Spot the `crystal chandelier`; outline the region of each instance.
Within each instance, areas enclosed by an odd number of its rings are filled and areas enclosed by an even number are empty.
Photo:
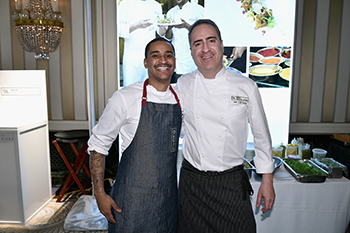
[[[21,46],[26,51],[31,52],[35,52],[35,59],[49,59],[49,52],[54,52],[60,44],[64,26],[61,18],[61,12],[58,11],[58,0],[54,0],[55,4],[55,11],[52,9],[51,0],[22,0],[23,10],[18,9],[19,7],[19,0],[15,0],[15,9],[12,15],[13,20],[16,22],[15,30]]]

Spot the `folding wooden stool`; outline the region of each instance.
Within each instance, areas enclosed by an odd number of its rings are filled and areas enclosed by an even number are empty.
[[[86,165],[85,162],[88,155],[86,150],[87,148],[87,142],[89,138],[89,132],[86,130],[70,130],[68,131],[61,131],[54,134],[56,139],[52,141],[64,162],[69,171],[69,174],[57,198],[57,202],[60,202],[64,194],[71,189],[74,183],[76,183],[83,195],[88,195],[85,189],[91,181],[91,175],[89,169]],[[69,143],[75,154],[77,156],[73,165],[73,167],[64,153],[59,144],[60,143]],[[83,185],[78,176],[82,168],[83,168],[88,176],[88,180]],[[79,152],[75,144],[78,142],[84,142]]]

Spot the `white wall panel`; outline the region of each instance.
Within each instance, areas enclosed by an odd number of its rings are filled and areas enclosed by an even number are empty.
[[[10,13],[11,15],[10,8],[10,3],[11,2],[2,0],[1,2],[0,11],[0,41],[1,65],[1,69],[6,70],[13,70],[12,49],[11,26],[11,21],[10,23],[9,19],[12,19]],[[18,38],[13,38],[16,39]]]
[[[296,122],[297,118],[298,100],[299,98],[298,91],[300,75],[301,48],[302,46],[303,14],[303,10],[304,0],[299,0],[298,2],[297,0],[296,10],[295,37],[294,44],[295,42],[294,47],[293,64],[294,64],[292,81],[291,86],[292,90],[291,97],[291,108],[290,112],[291,116],[290,118],[290,122]]]
[[[54,120],[63,120],[62,103],[61,92],[62,94],[62,89],[60,77],[61,77],[60,66],[60,48],[59,48],[54,52],[49,54],[50,57],[49,62],[49,91],[48,91],[50,95],[50,109],[51,119]]]
[[[96,19],[95,23],[96,27],[96,36],[95,34],[96,42],[96,72],[97,98],[97,104],[96,109],[97,119],[101,116],[103,111],[105,107],[104,88],[105,79],[104,76],[104,69],[103,38],[103,10],[102,6],[103,2],[101,1],[96,1]]]
[[[350,8],[350,0],[344,0],[342,20],[342,24],[340,44],[339,64],[337,82],[337,87],[335,105],[334,122],[345,122],[346,118],[347,109],[349,108],[350,104],[348,101],[349,92],[350,84],[350,55],[349,57],[350,51],[350,24],[349,26],[350,18],[349,10]]]
[[[311,91],[310,112],[309,122],[321,122],[322,115],[323,95],[325,75],[327,44],[328,32],[328,28],[329,10],[330,0],[325,0],[323,1],[318,1],[317,8],[316,19],[315,44],[313,67],[313,74]]]
[[[104,52],[104,64],[105,86],[105,101],[107,101],[118,88],[118,78],[117,67],[119,63],[117,53],[118,55],[117,46],[117,39],[118,41],[117,33],[116,10],[116,1],[103,1],[103,34],[104,42],[103,40]]]
[[[24,56],[25,70],[36,70],[36,61],[35,56],[34,58],[35,53],[32,53],[24,51]]]
[[[83,26],[84,19],[84,15],[83,11],[84,9],[82,0],[75,0],[71,2],[71,18],[72,22],[71,26],[72,32],[71,31],[72,39],[72,55],[73,71],[74,99],[74,115],[76,120],[87,120],[86,90],[85,67],[85,59],[84,32],[84,24]]]

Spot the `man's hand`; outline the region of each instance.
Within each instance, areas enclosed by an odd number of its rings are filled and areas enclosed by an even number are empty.
[[[146,28],[152,25],[152,22],[151,24],[150,19],[143,19],[145,20],[141,20],[137,22],[136,23],[137,27],[140,28]]]
[[[94,195],[100,211],[107,219],[111,223],[115,224],[115,219],[114,219],[111,211],[113,207],[118,213],[122,211],[116,204],[112,198],[105,193],[104,188],[104,169],[105,165],[104,158],[105,160],[104,155],[95,151],[91,151],[90,154],[90,163],[92,179],[93,183]]]
[[[152,25],[152,22],[150,22],[150,19],[145,19],[138,21],[135,23],[130,25],[129,32],[130,33],[140,28],[146,28]]]
[[[243,53],[246,49],[246,47],[234,47],[230,56],[233,60],[235,60],[241,57]]]
[[[116,223],[114,218],[113,217],[112,212],[112,208],[116,210],[118,213],[122,212],[122,210],[121,210],[110,196],[104,193],[105,194],[98,194],[97,196],[95,195],[98,206],[100,211],[106,218],[110,223],[114,224]]]
[[[275,199],[275,194],[273,186],[273,174],[271,173],[267,174],[263,174],[263,177],[261,185],[258,192],[256,207],[259,207],[261,203],[262,205],[263,203],[264,207],[262,207],[263,213],[265,213],[269,210],[272,209]],[[262,204],[262,199],[264,199],[264,201]]]
[[[181,18],[182,23],[178,25],[176,25],[173,27],[180,28],[184,28],[189,29],[189,28],[191,25],[185,21],[185,20]]]
[[[172,30],[174,27],[179,29],[184,28],[186,28],[188,30],[191,25],[187,23],[184,19],[181,18],[182,23],[178,25],[170,26],[167,27],[167,30],[165,34],[165,37],[170,40],[173,38],[173,34]]]

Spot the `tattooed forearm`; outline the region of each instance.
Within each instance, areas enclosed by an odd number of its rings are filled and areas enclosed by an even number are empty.
[[[90,164],[92,177],[93,181],[94,191],[95,194],[102,193],[104,193],[104,165],[105,167],[104,160],[104,155],[101,154],[95,151],[92,151],[91,153]]]

